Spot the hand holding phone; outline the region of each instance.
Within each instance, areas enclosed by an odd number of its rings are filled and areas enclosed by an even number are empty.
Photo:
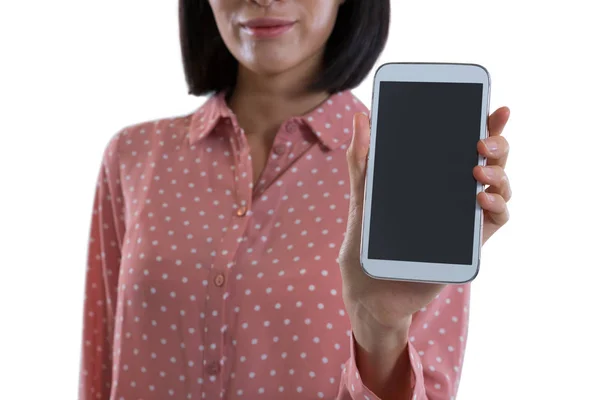
[[[482,227],[482,210],[476,199],[478,193],[483,190],[483,184],[474,178],[473,171],[477,165],[485,166],[486,158],[476,150],[478,142],[487,137],[487,122],[490,94],[490,77],[482,66],[466,64],[437,64],[395,63],[384,65],[377,71],[373,90],[371,151],[366,175],[361,262],[366,273],[375,278],[446,283],[463,283],[474,279],[479,269]]]
[[[428,304],[448,283],[459,283],[475,278],[479,257],[479,246],[507,221],[506,202],[510,197],[510,188],[503,168],[507,159],[508,144],[501,134],[509,116],[507,107],[499,109],[487,118],[488,99],[483,90],[471,89],[471,102],[462,103],[476,117],[467,118],[471,132],[462,133],[452,125],[466,116],[464,111],[440,122],[443,131],[434,135],[466,135],[469,139],[456,139],[465,149],[456,149],[456,142],[440,140],[444,148],[431,135],[428,140],[411,142],[407,138],[400,146],[381,139],[384,135],[409,136],[414,133],[408,124],[416,118],[427,123],[428,119],[442,118],[449,113],[436,114],[431,108],[444,99],[457,101],[456,92],[449,96],[427,85],[424,90],[414,86],[407,92],[405,88],[392,85],[390,89],[405,95],[409,100],[403,103],[393,98],[385,98],[386,90],[379,90],[388,82],[402,82],[398,74],[380,74],[381,68],[375,78],[374,99],[380,100],[372,109],[372,125],[370,130],[368,116],[356,115],[353,140],[347,152],[351,182],[351,197],[347,231],[339,259],[344,289],[344,299],[350,316],[360,315],[369,322],[351,321],[356,334],[365,326],[370,330],[400,331],[406,324],[412,314]],[[423,260],[407,260],[411,250],[403,241],[413,233],[418,240],[425,236],[423,230],[437,223],[442,225],[442,231],[452,233],[447,220],[438,217],[436,222],[428,214],[439,204],[463,211],[449,218],[461,218],[469,222],[458,221],[464,226],[473,224],[472,232],[461,239],[465,242],[470,242],[471,246],[463,245],[463,257],[455,257],[461,252],[436,252],[436,241],[430,243],[431,255],[422,250]],[[382,257],[380,252],[368,253],[369,246],[379,236],[372,234],[374,225],[364,226],[372,218],[371,211],[380,207],[387,219],[383,219],[385,232],[391,234],[376,249],[389,257]],[[427,184],[435,188],[429,208],[424,208],[415,201],[423,195],[414,188],[428,190]],[[484,156],[495,173],[494,177],[486,177],[481,170]],[[475,213],[486,212],[482,228],[475,220]],[[382,194],[375,195],[375,185],[386,183]],[[448,183],[459,177],[464,185],[456,187]],[[414,205],[400,213],[394,213],[395,208],[406,207],[407,203]],[[430,112],[414,110],[424,104],[430,106]],[[459,165],[458,177],[454,175],[456,168],[445,164],[453,162]],[[458,272],[441,269],[448,266],[465,269]],[[396,197],[386,198],[387,191],[401,194]],[[401,165],[409,159],[419,164]],[[386,126],[385,118],[392,128],[377,130]],[[495,197],[493,202],[485,198],[489,194]],[[387,268],[378,268],[378,262],[383,262]],[[405,220],[397,220],[397,215],[405,215]],[[425,221],[424,225],[418,225],[419,217]],[[468,169],[468,180],[462,173]],[[491,186],[483,193],[484,184]],[[412,75],[419,82],[422,76]],[[448,74],[440,79],[451,79]],[[465,249],[472,246],[471,254]],[[444,156],[444,149],[450,154]]]

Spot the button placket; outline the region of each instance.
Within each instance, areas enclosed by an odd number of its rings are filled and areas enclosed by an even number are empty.
[[[206,327],[204,345],[206,349],[204,355],[205,362],[204,373],[207,379],[216,379],[213,384],[218,387],[230,366],[226,363],[222,364],[217,360],[222,360],[228,350],[226,342],[226,333],[221,329],[229,324],[230,305],[225,295],[229,288],[228,279],[231,269],[235,263],[235,256],[239,244],[236,239],[245,229],[247,223],[251,198],[249,183],[251,175],[246,172],[251,169],[248,144],[242,132],[230,129],[230,142],[233,153],[231,160],[233,167],[233,180],[232,195],[233,207],[231,211],[230,224],[224,233],[216,255],[213,260],[212,275],[208,289],[209,297],[207,304],[206,318],[211,321],[205,321]],[[233,229],[233,225],[238,225],[237,229]],[[214,343],[217,347],[211,347]]]
[[[232,191],[233,195],[228,201],[232,201],[228,227],[223,234],[221,242],[213,262],[212,280],[210,284],[210,302],[214,304],[212,310],[217,311],[218,315],[211,316],[211,322],[207,322],[209,332],[206,336],[205,346],[217,345],[216,349],[209,349],[206,358],[205,374],[209,380],[211,376],[217,375],[215,384],[223,383],[224,376],[230,373],[231,365],[227,362],[220,362],[216,359],[224,360],[229,350],[227,330],[222,328],[231,324],[231,303],[226,294],[232,289],[231,270],[236,266],[236,255],[241,244],[237,239],[243,235],[251,215],[252,191],[250,184],[252,179],[252,170],[249,146],[243,132],[232,132],[232,150],[236,153],[231,161],[234,168],[234,175]]]

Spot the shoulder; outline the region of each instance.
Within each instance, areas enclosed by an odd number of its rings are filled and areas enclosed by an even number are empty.
[[[329,104],[333,105],[332,110],[340,111],[344,111],[354,113],[358,112],[369,113],[369,109],[352,91],[348,90],[346,91],[340,92],[333,95],[327,100]]]
[[[149,120],[133,123],[123,127],[111,136],[104,149],[103,157],[103,161],[106,166],[126,165],[134,160],[140,161],[146,155],[179,145],[182,141],[187,136],[194,111],[186,114]]]

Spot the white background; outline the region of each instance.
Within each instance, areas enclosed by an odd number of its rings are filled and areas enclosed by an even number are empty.
[[[600,370],[597,281],[600,276],[598,256],[600,219],[599,176],[599,45],[600,31],[594,1],[393,0],[393,26],[383,61],[411,61],[471,62],[485,65],[492,75],[491,109],[506,105],[513,111],[505,132],[512,149],[507,169],[514,190],[509,224],[484,247],[481,273],[473,285],[471,325],[459,400],[498,399],[591,399],[598,395],[597,375]],[[184,114],[196,109],[203,100],[187,95],[179,54],[176,1],[106,0],[99,2],[58,0],[50,1],[2,1],[0,8],[0,373],[1,399],[76,398],[77,392],[84,277],[89,225],[96,176],[105,144],[121,127],[146,120]],[[354,93],[370,105],[371,76]]]

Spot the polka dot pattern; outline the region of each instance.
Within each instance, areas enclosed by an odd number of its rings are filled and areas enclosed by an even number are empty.
[[[267,164],[256,186],[252,181],[252,161],[244,133],[221,95],[215,95],[191,115],[140,123],[123,129],[107,145],[98,179],[92,219],[87,270],[80,389],[80,399],[134,400],[139,399],[274,399],[378,399],[363,384],[355,364],[353,335],[341,296],[341,280],[336,260],[345,230],[350,188],[345,152],[351,139],[353,113],[368,111],[349,91],[335,94],[309,114],[286,121],[278,132]],[[450,399],[456,392],[466,337],[469,286],[449,286],[428,307],[415,314],[409,343],[415,398]]]

